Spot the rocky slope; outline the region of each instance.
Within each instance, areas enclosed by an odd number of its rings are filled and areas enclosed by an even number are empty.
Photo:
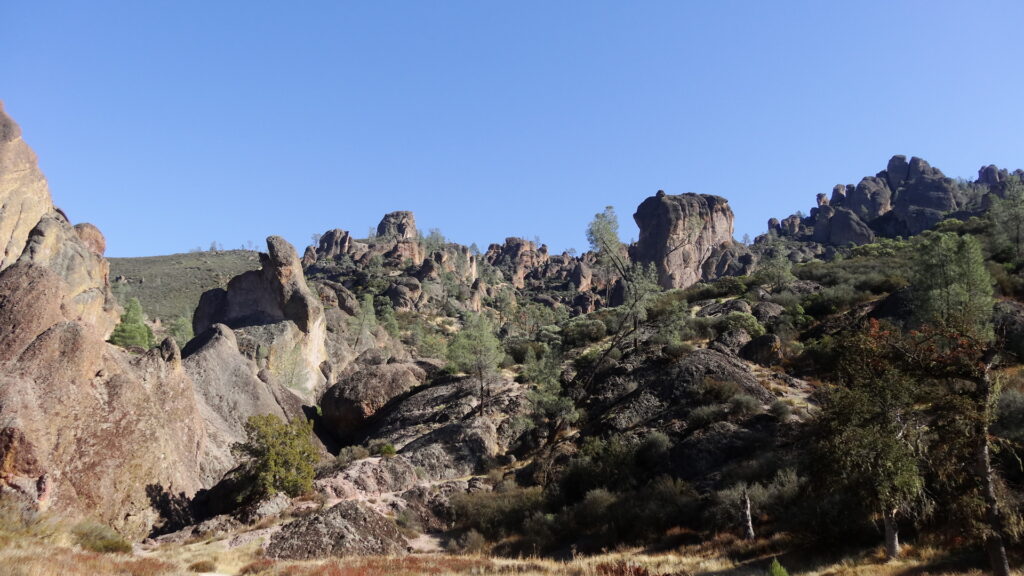
[[[45,181],[13,121],[0,113],[0,238],[6,238],[0,270],[0,491],[66,514],[97,517],[132,538],[145,536],[156,523],[194,522],[179,533],[159,536],[165,543],[271,520],[285,525],[244,537],[263,540],[268,555],[284,558],[402,553],[408,544],[392,518],[430,532],[469,528],[459,506],[492,492],[497,501],[530,500],[521,524],[556,541],[560,522],[582,533],[603,523],[586,516],[620,496],[631,505],[620,516],[660,505],[655,496],[712,507],[735,486],[765,486],[785,476],[811,409],[813,387],[799,377],[826,339],[871,316],[907,317],[900,303],[903,244],[881,257],[849,248],[883,237],[917,234],[950,215],[972,215],[1009,187],[1010,173],[985,166],[974,184],[952,181],[920,159],[893,158],[883,172],[820,197],[811,215],[770,222],[771,231],[751,248],[733,241],[733,214],[725,198],[658,192],[637,206],[638,243],[622,249],[635,262],[653,265],[663,291],[649,294],[641,314],[623,305],[630,280],[600,267],[596,255],[551,254],[546,246],[515,237],[480,252],[418,233],[412,212],[385,214],[373,238],[357,239],[343,229],[328,230],[301,256],[280,237],[269,237],[257,269],[243,270],[202,294],[192,317],[196,337],[181,346],[169,339],[151,350],[124,350],[105,342],[120,315],[111,293],[103,236],[93,225],[72,223],[52,205]],[[245,440],[245,421],[258,413],[313,421],[322,458],[314,485],[315,501],[278,496],[231,511],[233,444]],[[503,345],[501,363],[481,382],[446,365],[446,348],[466,320],[478,312],[493,320]],[[848,257],[799,269],[800,279],[763,279],[758,260],[781,249],[793,262]],[[1004,333],[1020,323],[1016,306],[1003,303]],[[600,549],[601,535],[591,534],[579,542]],[[862,280],[848,287],[838,280],[864,271]],[[178,503],[182,518],[168,518],[168,502]]]

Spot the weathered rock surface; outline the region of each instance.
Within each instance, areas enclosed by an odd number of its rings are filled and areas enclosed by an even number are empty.
[[[360,430],[367,420],[394,398],[423,383],[426,377],[425,371],[414,364],[386,364],[382,365],[363,365],[350,372],[339,377],[339,382],[328,389],[320,400],[324,420],[331,431],[341,439],[345,439]]]
[[[38,167],[36,155],[22,138],[21,128],[6,114],[0,102],[0,271],[11,266],[22,254],[31,231],[45,214],[54,210],[46,180]]]
[[[657,268],[660,284],[667,289],[687,287],[701,280],[703,266],[716,250],[733,246],[733,214],[727,200],[717,196],[693,194],[667,195],[660,190],[657,195],[648,198],[641,203],[633,217],[640,229],[638,242],[631,248],[631,254],[635,260],[654,264]]]
[[[912,236],[932,227],[948,215],[964,208],[971,200],[955,182],[920,158],[914,157],[908,162],[904,155],[895,155],[889,161],[885,170],[864,178],[856,185],[834,186],[830,201],[825,202],[823,193],[818,195],[818,205],[811,210],[811,219],[804,221],[794,215],[780,222],[776,219],[769,220],[769,230],[779,235],[831,246],[872,243],[876,234],[887,237]],[[1001,173],[994,167],[983,167],[979,172],[979,181],[999,195]]]
[[[236,336],[226,325],[217,324],[189,343],[184,352],[183,368],[195,384],[195,390],[206,431],[206,438],[198,459],[203,486],[211,486],[238,462],[231,452],[231,444],[245,440],[244,424],[251,415],[272,414],[286,421],[303,417],[301,399],[278,384],[259,380],[256,363],[239,352]]]
[[[287,524],[271,538],[266,554],[270,557],[288,559],[310,559],[337,556],[400,555],[406,554],[406,542],[393,522],[378,514],[362,503],[350,501],[340,503],[324,511],[317,512]]]
[[[379,237],[403,240],[415,240],[418,236],[414,214],[409,211],[395,211],[385,215],[377,226],[377,236]]]
[[[743,347],[739,352],[740,356],[755,363],[765,366],[771,366],[780,364],[783,359],[783,351],[781,338],[774,334],[766,334],[754,339]]]
[[[513,286],[520,289],[526,287],[526,277],[532,273],[536,272],[548,262],[549,258],[547,247],[543,245],[538,248],[534,242],[515,237],[508,237],[503,244],[491,244],[484,256],[484,260],[493,266],[507,273],[509,280]]]
[[[293,247],[280,237],[272,236],[267,239],[268,252],[260,255],[262,269],[241,274],[230,281],[226,290],[214,289],[203,294],[193,318],[193,328],[196,334],[206,332],[215,324],[223,324],[237,331],[240,348],[279,384],[286,387],[308,403],[312,403],[327,383],[320,366],[326,359],[326,322],[323,307],[319,299],[307,286],[299,258]]]
[[[156,483],[190,493],[200,487],[196,456],[204,440],[204,429],[192,387],[172,342],[137,357],[106,343],[95,326],[65,319],[61,304],[66,301],[65,284],[53,271],[23,262],[0,272],[0,391],[0,435],[12,440],[0,446],[0,461],[6,462],[0,474],[0,485],[69,514],[95,516],[131,536],[142,536],[155,519],[145,487]]]

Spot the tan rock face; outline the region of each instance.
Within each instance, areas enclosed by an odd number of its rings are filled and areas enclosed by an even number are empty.
[[[288,388],[311,405],[327,383],[320,366],[327,359],[326,344],[326,324],[323,307],[319,299],[306,285],[301,263],[294,248],[282,238],[274,236],[267,238],[268,252],[261,255],[262,269],[241,274],[230,281],[227,290],[217,289],[204,293],[192,320],[195,334],[202,334],[219,322],[237,331],[243,338],[243,353],[257,361],[259,369],[266,369],[272,380]]]
[[[150,506],[147,486],[160,486],[190,493],[199,488],[196,454],[203,441],[203,427],[190,381],[174,356],[157,349],[137,357],[106,343],[98,330],[86,323],[66,320],[61,305],[71,297],[65,290],[66,284],[53,270],[22,262],[0,273],[0,346],[0,440],[0,462],[6,463],[0,475],[0,485],[41,501],[40,486],[49,485],[48,505],[65,513],[97,517],[132,537],[143,536],[157,516]]]
[[[66,282],[67,298],[64,304],[69,320],[86,322],[95,326],[105,339],[118,321],[120,312],[109,288],[109,266],[102,256],[105,249],[105,238],[91,223],[72,227],[65,216],[54,207],[45,178],[38,168],[36,156],[22,138],[20,128],[4,111],[0,103],[0,251],[0,271],[20,261],[48,267]]]
[[[237,464],[237,460],[231,453],[231,444],[245,440],[243,427],[249,416],[260,414],[273,414],[286,421],[301,414],[301,401],[283,387],[259,380],[256,362],[240,354],[235,334],[226,325],[219,324],[189,344],[185,351],[184,369],[195,384],[195,390],[205,426],[206,438],[198,458],[202,483],[206,486],[212,485]]]
[[[44,215],[54,209],[45,178],[38,168],[35,154],[22,139],[20,128],[4,111],[0,102],[0,271],[10,266],[21,256],[30,232]]]
[[[377,236],[381,238],[386,237],[401,240],[412,240],[417,238],[418,234],[413,213],[409,211],[397,211],[386,214],[378,225],[377,230]]]
[[[733,214],[727,200],[718,196],[694,194],[668,195],[660,191],[657,195],[648,198],[640,204],[634,218],[640,230],[638,243],[631,250],[632,257],[641,262],[653,263],[657,268],[660,284],[667,289],[688,287],[701,279],[703,265],[717,248],[733,243]]]
[[[108,337],[119,320],[120,312],[109,287],[109,263],[94,250],[102,237],[96,229],[99,239],[88,231],[84,232],[90,243],[84,242],[79,231],[70,225],[63,216],[56,212],[48,212],[31,231],[19,261],[48,268],[62,278],[66,284],[67,297],[64,303],[64,308],[69,320],[83,322],[94,326],[104,338]]]

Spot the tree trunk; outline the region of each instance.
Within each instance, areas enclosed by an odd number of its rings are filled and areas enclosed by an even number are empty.
[[[1010,576],[1010,570],[1005,547],[1005,526],[1003,514],[999,504],[991,462],[989,432],[990,413],[993,400],[994,389],[988,368],[992,363],[987,361],[985,372],[979,383],[982,389],[981,401],[985,403],[983,410],[984,417],[976,424],[975,461],[976,474],[982,490],[985,503],[985,521],[989,528],[984,541],[990,560],[992,572],[995,576]]]
[[[891,560],[898,558],[900,554],[900,547],[898,531],[898,526],[896,518],[896,510],[892,509],[888,507],[884,507],[882,513],[885,532],[886,557]]]
[[[749,496],[747,491],[745,488],[742,494],[741,507],[742,505],[745,533],[744,537],[748,540],[755,540],[755,535],[752,521],[751,506]]]
[[[1010,570],[1003,536],[1004,530],[1004,523],[997,496],[991,465],[989,441],[986,425],[979,432],[979,437],[976,448],[976,462],[978,478],[981,483],[985,504],[985,520],[989,529],[985,539],[985,546],[989,556],[993,574],[997,576],[1010,576]]]

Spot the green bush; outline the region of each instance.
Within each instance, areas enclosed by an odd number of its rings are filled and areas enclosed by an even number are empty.
[[[76,544],[86,550],[99,553],[132,553],[132,547],[130,543],[108,526],[92,522],[83,522],[74,526],[71,531]]]
[[[604,321],[585,317],[581,317],[573,320],[566,324],[562,332],[562,338],[566,345],[573,347],[587,344],[600,340],[606,336],[608,332],[608,328]]]
[[[542,488],[537,487],[517,488],[500,492],[483,492],[458,494],[452,498],[452,505],[455,512],[457,529],[474,530],[487,537],[496,540],[507,535],[520,531],[524,521],[532,514],[541,509],[543,502]]]
[[[387,458],[394,457],[397,453],[397,451],[393,444],[378,440],[371,443],[369,447],[369,453],[373,455],[380,456]]]
[[[752,315],[744,312],[731,312],[717,321],[717,332],[722,333],[730,331],[742,330],[747,332],[752,338],[756,338],[765,334],[764,326]]]
[[[343,468],[356,461],[370,456],[369,450],[362,446],[347,446],[340,450],[336,458],[336,463],[339,467]]]
[[[251,416],[245,424],[246,441],[232,445],[232,452],[243,460],[240,471],[245,487],[240,495],[241,499],[258,499],[272,495],[277,492],[284,492],[292,497],[310,491],[315,474],[314,465],[318,457],[312,441],[312,421],[296,420],[286,424],[274,414]]]

